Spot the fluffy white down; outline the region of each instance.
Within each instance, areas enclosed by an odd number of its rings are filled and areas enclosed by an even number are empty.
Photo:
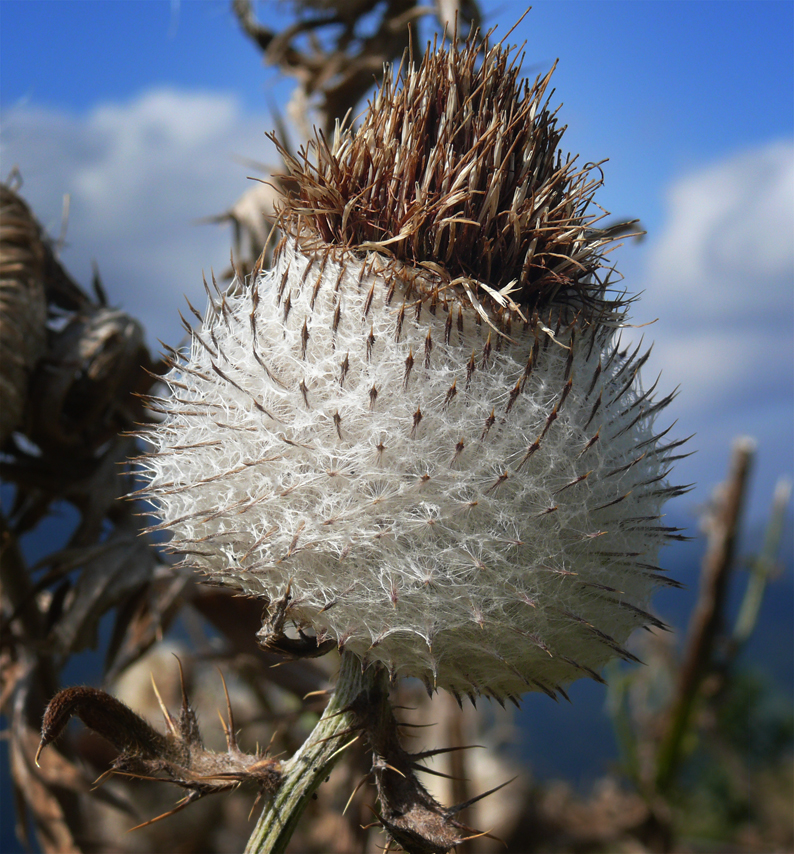
[[[251,286],[237,281],[209,310],[187,358],[167,376],[172,394],[160,403],[167,416],[150,438],[156,448],[145,462],[157,515],[173,534],[171,547],[212,580],[273,600],[292,587],[291,619],[370,661],[382,661],[394,675],[411,675],[456,692],[516,696],[528,690],[552,691],[581,676],[593,675],[622,648],[632,629],[654,620],[643,612],[658,578],[655,563],[665,532],[658,518],[669,490],[664,479],[670,450],[652,431],[658,404],[638,384],[639,359],[618,352],[611,331],[557,330],[556,342],[539,327],[511,326],[512,344],[457,304],[417,305],[415,296],[404,302],[404,282],[376,256],[313,254],[288,241],[272,269]]]

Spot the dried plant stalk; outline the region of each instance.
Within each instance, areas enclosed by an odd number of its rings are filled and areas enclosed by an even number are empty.
[[[662,793],[671,787],[681,760],[682,743],[687,731],[691,714],[704,678],[707,674],[711,665],[714,648],[721,630],[728,585],[734,563],[735,548],[747,491],[747,483],[755,451],[755,441],[747,437],[735,439],[728,477],[718,493],[715,506],[707,519],[709,539],[708,550],[703,562],[700,592],[696,608],[692,616],[685,656],[679,672],[675,698],[671,708],[666,732],[658,752],[656,785]]]
[[[43,277],[47,250],[40,230],[27,205],[11,188],[3,184],[0,188],[0,402],[0,447],[21,421],[27,400],[27,391],[30,374],[46,348],[46,303]]]

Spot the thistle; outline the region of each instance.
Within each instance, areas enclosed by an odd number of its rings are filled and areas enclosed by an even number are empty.
[[[622,352],[616,332],[625,318],[625,295],[612,291],[605,257],[616,234],[600,227],[592,202],[601,172],[560,154],[561,130],[545,96],[551,72],[531,85],[520,82],[510,52],[499,45],[486,51],[471,43],[428,53],[421,66],[386,78],[357,130],[338,129],[331,145],[320,134],[297,159],[285,154],[292,189],[280,212],[281,239],[272,267],[213,295],[186,357],[175,353],[169,395],[157,403],[165,418],[149,438],[156,448],[146,460],[150,496],[175,551],[210,580],[263,598],[303,632],[386,668],[392,677],[414,676],[459,695],[513,697],[534,689],[554,695],[579,676],[593,676],[613,656],[632,658],[624,644],[635,627],[661,624],[646,611],[652,590],[664,580],[656,563],[659,546],[675,532],[661,523],[663,501],[680,490],[666,481],[677,443],[653,425],[670,397],[657,400],[638,378],[648,354]]]

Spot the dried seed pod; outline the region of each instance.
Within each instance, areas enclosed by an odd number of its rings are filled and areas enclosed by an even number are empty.
[[[557,151],[560,133],[542,101],[549,77],[524,87],[501,45],[482,55],[473,42],[428,56],[418,71],[409,65],[400,86],[388,77],[357,132],[342,132],[331,146],[316,140],[316,162],[289,160],[293,191],[280,216],[286,236],[270,270],[211,299],[202,327],[167,379],[173,393],[157,403],[165,419],[148,437],[155,449],[143,462],[161,528],[173,531],[171,547],[211,580],[269,599],[280,628],[286,618],[362,658],[458,694],[510,696],[537,689],[554,696],[576,677],[592,676],[613,656],[633,657],[623,646],[634,628],[662,624],[647,612],[649,597],[662,577],[656,570],[657,549],[676,532],[661,524],[661,506],[678,489],[666,483],[675,444],[654,431],[654,419],[670,398],[655,400],[638,378],[647,355],[623,353],[615,334],[623,315],[622,295],[609,295],[599,271],[612,234],[596,229],[587,207],[598,180],[576,171]]]
[[[150,383],[143,369],[152,367],[143,338],[143,331],[139,323],[119,310],[92,306],[74,314],[62,329],[53,333],[49,352],[34,376],[28,432],[31,439],[45,449],[71,449],[88,456],[110,438],[140,419],[137,411],[141,407],[133,392],[143,392]]]
[[[29,376],[46,347],[46,303],[43,279],[45,246],[40,229],[27,205],[10,187],[0,183],[0,401],[0,445],[4,444],[11,432],[19,426],[27,402]]]

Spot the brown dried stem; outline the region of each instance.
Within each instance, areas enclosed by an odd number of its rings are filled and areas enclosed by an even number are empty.
[[[658,753],[656,779],[657,789],[662,792],[668,790],[672,784],[682,756],[682,744],[703,680],[711,667],[715,643],[720,632],[729,579],[734,561],[735,548],[747,489],[748,478],[755,450],[755,443],[746,437],[735,441],[729,475],[718,496],[716,505],[708,518],[709,545],[704,560],[698,601],[690,623],[689,638],[666,733]]]

